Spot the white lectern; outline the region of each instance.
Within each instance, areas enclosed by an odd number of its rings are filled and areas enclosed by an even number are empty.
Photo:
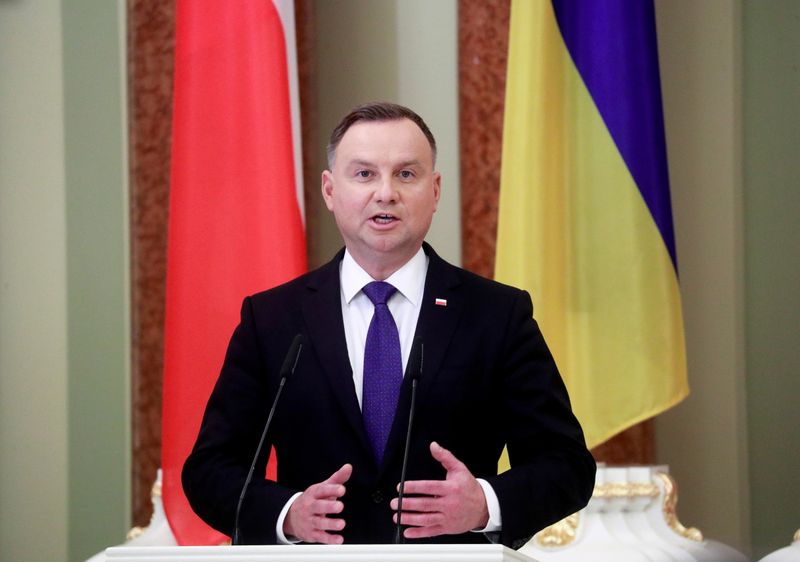
[[[161,547],[157,546],[141,547],[112,547],[105,550],[105,559],[109,562],[301,562],[510,562],[537,562],[532,558],[500,545],[321,545],[263,546]]]

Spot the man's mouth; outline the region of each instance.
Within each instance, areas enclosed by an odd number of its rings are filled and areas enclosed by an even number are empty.
[[[394,215],[388,214],[377,214],[372,217],[372,220],[378,224],[384,225],[389,224],[397,220],[398,220]]]

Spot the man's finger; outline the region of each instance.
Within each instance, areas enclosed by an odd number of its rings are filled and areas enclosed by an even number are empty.
[[[324,544],[343,544],[343,538],[341,535],[328,533],[324,531],[316,531],[311,534],[310,539],[304,542],[308,542]]]
[[[335,472],[326,480],[322,483],[343,484],[347,482],[352,474],[352,464],[347,463]]]
[[[432,525],[434,526],[420,527],[409,527],[404,530],[403,534],[405,538],[411,539],[428,538],[445,534],[445,529],[439,525]]]
[[[343,509],[344,505],[341,501],[319,500],[314,500],[311,505],[311,513],[323,515],[340,513]]]
[[[330,499],[334,500],[344,495],[346,491],[344,484],[336,484],[323,482],[312,486],[306,491],[314,498],[317,499]]]
[[[343,519],[331,518],[319,515],[314,517],[313,522],[314,527],[318,530],[327,531],[341,531],[345,526],[345,522]]]
[[[439,499],[431,496],[427,496],[423,497],[403,497],[403,511],[426,512],[441,511],[441,503]],[[391,499],[390,508],[396,511],[399,506],[399,502],[398,498]]]
[[[437,480],[416,480],[414,481],[406,481],[404,488],[404,494],[420,494],[432,496],[442,496],[449,492],[451,485],[445,481]]]
[[[424,513],[408,512],[404,511],[401,515],[402,525],[418,527],[441,526],[445,520],[445,516],[441,513]],[[395,513],[393,516],[393,521],[397,523],[399,513]]]
[[[444,467],[447,472],[458,470],[465,468],[465,465],[460,461],[448,450],[438,444],[437,442],[433,441],[430,446],[430,450],[433,457]]]

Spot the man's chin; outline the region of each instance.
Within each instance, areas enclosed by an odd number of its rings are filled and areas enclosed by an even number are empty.
[[[407,240],[399,240],[393,236],[381,236],[379,237],[373,237],[362,245],[363,255],[376,264],[387,265],[394,264],[398,262],[402,265],[412,257],[418,250],[421,246],[422,242],[414,243]],[[351,247],[351,254],[354,253]]]

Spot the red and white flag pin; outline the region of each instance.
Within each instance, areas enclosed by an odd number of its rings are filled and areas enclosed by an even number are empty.
[[[446,307],[447,305],[447,299],[437,298],[435,300],[435,305],[440,306]]]

